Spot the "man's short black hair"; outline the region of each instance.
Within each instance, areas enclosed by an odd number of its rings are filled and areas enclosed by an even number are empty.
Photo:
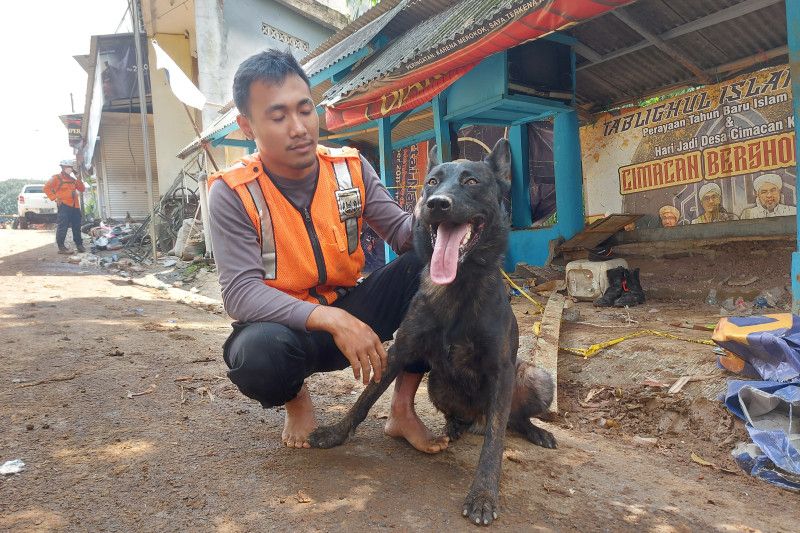
[[[293,74],[298,76],[310,87],[310,82],[304,71],[291,52],[274,49],[269,49],[251,56],[241,63],[234,77],[233,86],[233,95],[236,106],[240,113],[249,116],[249,100],[251,84],[256,81],[279,85],[283,83],[287,77]]]

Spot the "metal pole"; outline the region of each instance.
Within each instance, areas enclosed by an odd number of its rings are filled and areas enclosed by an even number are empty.
[[[199,207],[203,226],[203,232],[206,248],[206,257],[213,257],[213,243],[210,231],[210,215],[208,209],[207,175],[205,172],[201,172],[198,178],[199,187],[198,188],[200,203]]]
[[[380,166],[380,178],[385,187],[393,187],[396,185],[392,166],[392,151],[391,122],[389,117],[383,117],[378,120],[378,131]],[[384,258],[386,264],[398,257],[391,248],[388,243],[384,243]]]
[[[206,249],[206,257],[213,257],[213,245],[210,232],[210,219],[208,209],[207,174],[205,171],[201,171],[198,180],[199,206],[203,228],[203,232]],[[186,104],[182,104],[198,138],[202,137],[201,132],[194,119],[191,112]],[[202,145],[215,172],[220,171],[211,152],[207,144],[203,143]],[[195,221],[197,216],[195,212]],[[194,227],[194,220],[192,227]],[[188,242],[188,235],[186,241]]]
[[[140,9],[139,0],[130,0],[131,12],[137,67],[138,90],[143,142],[144,166],[145,170],[150,218],[150,233],[152,245],[153,260],[157,259],[157,247],[153,187],[149,140],[147,122],[147,101],[145,89],[143,60],[140,33]]]
[[[794,130],[796,139],[800,138],[800,4],[795,0],[786,0],[787,40],[789,55],[789,64],[792,87]],[[798,224],[798,232],[796,236],[796,250],[792,255],[791,273],[792,277],[792,312],[800,315],[800,222]],[[795,142],[796,173],[796,180],[800,185],[800,146]],[[800,221],[799,215],[796,220]]]

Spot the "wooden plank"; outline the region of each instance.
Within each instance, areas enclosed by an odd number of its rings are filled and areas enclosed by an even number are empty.
[[[550,412],[557,412],[557,367],[561,319],[565,303],[565,296],[554,291],[549,298],[542,317],[540,332],[533,349],[532,360],[535,365],[548,371],[552,376],[554,384],[554,397],[550,408]]]
[[[634,222],[643,216],[636,214],[625,215],[621,214],[612,214],[591,224],[582,231],[561,245],[559,248],[560,252],[586,249],[590,249],[600,244],[622,229],[627,225]]]

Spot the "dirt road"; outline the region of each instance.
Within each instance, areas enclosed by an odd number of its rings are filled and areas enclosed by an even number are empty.
[[[388,400],[384,397],[350,443],[335,450],[285,450],[279,446],[282,412],[265,410],[240,395],[227,381],[219,347],[229,332],[228,318],[167,300],[159,294],[95,270],[85,271],[55,255],[50,232],[0,230],[0,362],[0,462],[20,458],[28,465],[22,474],[0,478],[0,531],[255,531],[472,530],[459,513],[479,455],[481,438],[470,435],[438,456],[425,456],[381,433]],[[741,434],[741,428],[732,428],[716,405],[704,404],[705,419],[693,401],[683,406],[687,422],[683,434],[655,446],[637,444],[626,431],[598,431],[595,424],[579,423],[584,387],[571,381],[561,383],[559,404],[574,412],[548,426],[559,440],[559,450],[544,450],[512,436],[508,440],[502,485],[501,514],[494,531],[791,531],[797,528],[797,496],[736,473],[727,473],[690,462],[692,450],[728,468],[730,443],[714,441],[722,420],[724,433]],[[311,387],[323,420],[332,420],[349,405],[360,388],[346,372],[311,379]],[[682,412],[662,398],[644,398],[640,411],[657,424],[661,409]],[[419,401],[424,420],[439,429],[443,422],[421,393]]]

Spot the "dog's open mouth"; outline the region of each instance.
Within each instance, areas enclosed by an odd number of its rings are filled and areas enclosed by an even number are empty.
[[[479,240],[484,226],[483,218],[475,218],[467,223],[461,224],[454,224],[446,222],[431,226],[431,239],[433,250],[430,267],[431,278],[434,283],[441,285],[449,284],[455,279],[458,266],[475,246]]]

